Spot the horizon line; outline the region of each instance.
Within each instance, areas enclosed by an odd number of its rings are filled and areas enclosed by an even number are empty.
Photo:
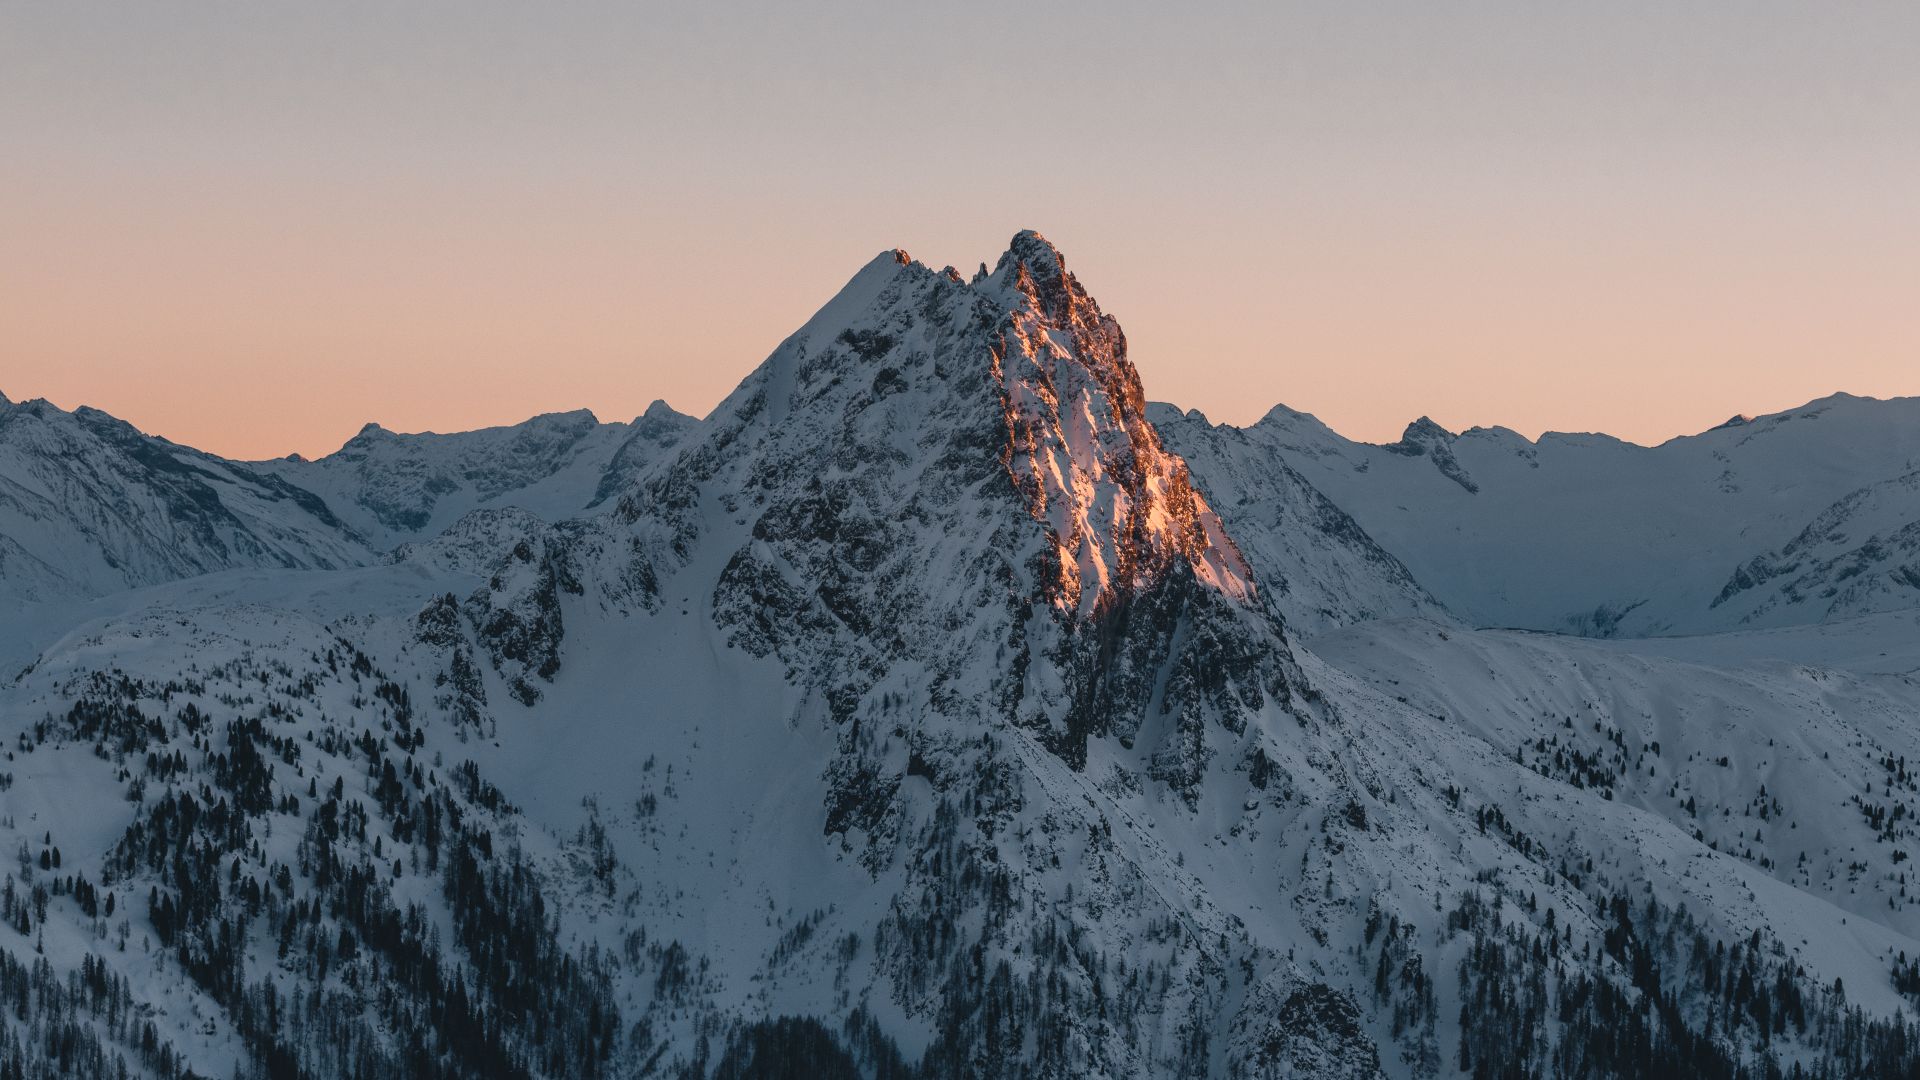
[[[90,410],[132,427],[141,434],[229,461],[251,463],[292,460],[319,461],[339,453],[360,436],[376,431],[403,438],[447,438],[487,431],[514,429],[544,418],[587,414],[599,426],[629,426],[637,423],[658,406],[704,425],[731,398],[731,391],[702,415],[685,412],[663,397],[654,398],[644,410],[629,419],[607,419],[591,406],[542,411],[514,420],[478,423],[457,429],[404,431],[387,426],[379,420],[368,420],[333,449],[313,456],[298,451],[262,456],[234,456],[191,442],[181,441],[110,410],[83,402],[69,407],[42,395],[15,399],[0,386],[0,408],[43,404],[69,416]],[[1755,413],[1735,412],[1724,421],[1698,430],[1678,432],[1657,442],[1643,442],[1599,430],[1578,431],[1544,428],[1533,436],[1505,424],[1470,424],[1457,429],[1423,414],[1408,421],[1406,428],[1427,420],[1455,438],[1480,433],[1506,432],[1534,446],[1553,436],[1582,436],[1603,438],[1634,448],[1654,450],[1683,439],[1696,438],[1727,427],[1743,426],[1776,417],[1787,418],[1810,407],[1841,399],[1884,404],[1920,400],[1920,394],[1881,396],[1838,390],[1789,406]],[[1380,447],[1394,445],[1402,440],[1372,441],[1346,434],[1308,410],[1277,401],[1252,422],[1244,424],[1212,420],[1204,410],[1147,395],[1147,407],[1162,405],[1188,418],[1196,415],[1208,425],[1244,431],[1259,427],[1281,411],[1313,422],[1353,445]]]

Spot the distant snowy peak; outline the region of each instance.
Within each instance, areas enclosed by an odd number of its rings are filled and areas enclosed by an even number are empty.
[[[263,463],[262,467],[321,494],[332,508],[379,548],[387,549],[406,541],[430,537],[473,510],[485,507],[521,507],[551,521],[580,515],[657,458],[697,422],[658,402],[634,423],[602,423],[588,410],[541,415],[515,425],[450,434],[399,434],[371,422],[335,453],[314,461],[285,460]]]
[[[0,404],[0,597],[33,600],[92,597],[223,569],[265,567],[324,569],[363,564],[370,557],[366,549],[320,498],[280,477],[150,436],[98,409],[82,407],[70,413],[41,400]]]
[[[657,399],[629,425],[630,433],[614,452],[600,476],[588,506],[598,507],[631,489],[641,473],[661,460],[678,444],[699,426],[699,420],[675,410],[663,400]]]
[[[1881,400],[1839,394],[1646,448],[1602,434],[1547,433],[1532,441],[1504,428],[1474,428],[1457,435],[1422,417],[1395,443],[1376,445],[1346,440],[1309,415],[1278,406],[1241,434],[1274,468],[1291,467],[1331,500],[1450,610],[1474,623],[1603,636],[1697,633],[1836,618],[1852,612],[1920,605],[1920,590],[1906,588],[1906,523],[1920,519],[1920,500],[1893,481],[1920,468],[1920,398]],[[1838,501],[1878,484],[1870,528],[1856,514],[1839,534],[1816,520]],[[1240,527],[1242,542],[1260,546],[1251,534],[1256,524]]]
[[[1389,452],[1408,457],[1428,457],[1441,474],[1459,485],[1470,494],[1478,494],[1479,486],[1459,463],[1451,448],[1457,436],[1423,415],[1407,427],[1400,442],[1382,447]]]
[[[264,567],[327,568],[362,565],[403,543],[430,538],[475,510],[516,508],[552,523],[587,514],[608,497],[627,491],[701,423],[657,400],[633,423],[602,424],[587,410],[538,416],[520,424],[447,435],[397,433],[370,422],[336,452],[313,462],[294,455],[266,462],[234,462],[142,433],[129,424],[89,406],[66,412],[47,402],[0,399],[0,598],[35,600],[93,597],[225,569]]]
[[[1188,463],[1196,484],[1208,494],[1248,557],[1269,600],[1283,612],[1288,625],[1308,635],[1373,619],[1412,616],[1443,618],[1445,612],[1398,559],[1379,546],[1363,527],[1290,465],[1274,461],[1247,429],[1211,425],[1203,414],[1154,403],[1148,410],[1162,439]]]
[[[666,426],[684,429],[688,423],[698,423],[695,418],[679,412],[663,399],[654,399],[634,422],[636,433],[657,429]]]
[[[1408,424],[1398,445],[1404,447],[1425,446],[1437,443],[1450,443],[1458,436],[1424,415]]]

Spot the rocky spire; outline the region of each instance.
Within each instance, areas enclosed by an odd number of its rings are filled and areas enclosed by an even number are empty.
[[[1192,486],[1185,463],[1164,448],[1146,413],[1139,374],[1128,358],[1125,335],[1066,268],[1066,258],[1037,231],[1017,233],[992,276],[1011,295],[1010,330],[1000,341],[994,359],[1008,399],[1008,469],[1033,515],[1049,524],[1057,558],[1052,598],[1056,605],[1085,614],[1164,575],[1177,562],[1189,563],[1200,581],[1240,601],[1254,598],[1253,574],[1204,499]]]

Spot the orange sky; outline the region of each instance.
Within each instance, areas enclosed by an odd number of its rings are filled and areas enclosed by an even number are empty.
[[[456,9],[258,8],[187,18],[136,5],[94,14],[64,4],[7,13],[0,48],[0,393],[99,407],[172,439],[243,458],[334,449],[368,419],[398,430],[455,430],[586,405],[608,420],[631,418],[656,396],[703,414],[874,252],[898,245],[931,264],[991,262],[1016,228],[1040,228],[1127,332],[1150,396],[1244,423],[1284,400],[1359,438],[1389,439],[1422,412],[1447,425],[1605,431],[1646,442],[1838,391],[1920,394],[1920,55],[1920,19],[1908,5],[1848,7],[1846,19],[1768,3],[1682,11],[1631,5],[1580,15],[1487,4],[1449,22],[1420,7],[1254,9],[1170,20],[1156,7],[1110,6],[1107,16],[986,3],[938,13],[742,6],[663,14],[584,6],[559,15],[507,4]]]

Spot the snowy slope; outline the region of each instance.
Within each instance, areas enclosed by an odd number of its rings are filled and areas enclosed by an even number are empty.
[[[366,562],[371,554],[350,529],[311,493],[277,478],[143,433],[108,415],[86,407],[70,413],[38,400],[13,405],[0,397],[0,602],[84,598],[231,567],[337,568]]]
[[[295,458],[256,463],[230,461],[141,433],[123,422],[89,407],[68,413],[40,400],[14,404],[0,397],[0,603],[68,604],[184,577],[238,567],[332,568],[364,564],[405,541],[430,538],[476,509],[522,508],[552,522],[578,516],[623,491],[700,423],[657,401],[631,424],[601,424],[585,411],[538,417],[519,425],[450,435],[398,435],[371,424],[338,452],[311,463]]]
[[[602,423],[588,410],[538,416],[517,425],[450,434],[398,434],[371,423],[335,453],[313,461],[291,458],[259,463],[259,467],[322,496],[337,515],[382,551],[408,540],[430,537],[476,508],[520,507],[553,521],[579,515],[671,447],[698,422],[657,401],[633,423]]]
[[[1545,775],[1602,790],[1609,799],[1661,816],[1713,848],[1731,852],[1828,903],[1911,936],[1920,935],[1920,881],[1910,897],[1907,860],[1920,853],[1920,834],[1899,824],[1918,807],[1911,788],[1887,777],[1886,760],[1920,759],[1920,733],[1910,721],[1920,710],[1920,678],[1843,671],[1770,658],[1751,638],[1715,639],[1723,651],[1712,666],[1666,655],[1675,638],[1626,645],[1516,631],[1465,631],[1447,624],[1408,620],[1375,622],[1323,636],[1315,642],[1317,655],[1409,705],[1518,752],[1526,765]],[[1868,808],[1908,805],[1891,828],[1874,826]],[[1862,777],[1872,781],[1868,799],[1860,797]],[[1691,653],[1687,639],[1677,639],[1681,658]]]
[[[1862,487],[1835,502],[1779,549],[1758,555],[1736,570],[1710,606],[1739,614],[1741,623],[1762,625],[1833,619],[1886,610],[1909,610],[1920,605],[1920,474],[1920,470]]]
[[[1397,558],[1380,547],[1350,515],[1343,511],[1290,466],[1264,455],[1251,431],[1210,424],[1197,410],[1184,413],[1156,402],[1148,412],[1169,444],[1177,448],[1248,554],[1269,593],[1292,627],[1304,635],[1377,618],[1444,615],[1444,611]]]
[[[1785,412],[1731,423],[1649,449],[1600,435],[1549,433],[1532,442],[1502,427],[1451,434],[1425,418],[1410,425],[1402,442],[1383,446],[1350,442],[1308,415],[1277,406],[1264,420],[1233,435],[1241,471],[1294,469],[1346,512],[1450,611],[1477,625],[1515,626],[1599,636],[1694,633],[1801,622],[1920,603],[1904,569],[1912,565],[1912,536],[1899,530],[1920,519],[1920,499],[1904,478],[1920,466],[1920,399],[1879,400],[1837,395]],[[1872,523],[1857,518],[1839,532],[1829,517],[1866,498],[1871,489]],[[1770,573],[1766,589],[1736,585]],[[1748,594],[1716,604],[1724,589]],[[1188,437],[1170,428],[1176,449]]]

